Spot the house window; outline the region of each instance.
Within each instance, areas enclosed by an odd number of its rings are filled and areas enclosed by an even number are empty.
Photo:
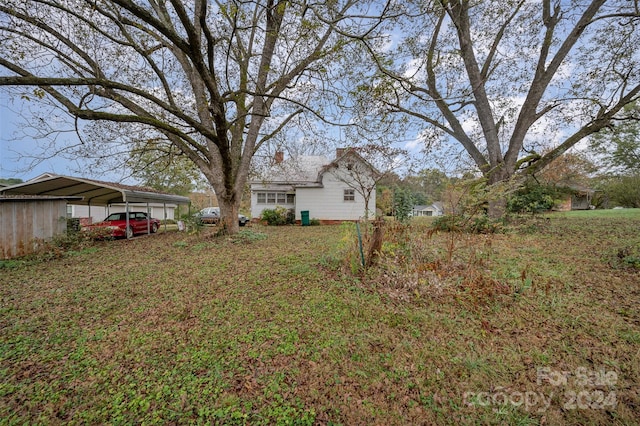
[[[294,204],[294,200],[295,194],[289,194],[282,192],[257,192],[257,204]]]
[[[344,189],[344,193],[343,198],[344,201],[355,201],[355,190],[353,189]]]

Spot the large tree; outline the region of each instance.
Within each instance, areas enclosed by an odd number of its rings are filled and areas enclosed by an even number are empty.
[[[397,22],[402,31],[393,33],[383,50],[370,45],[370,51],[380,70],[372,84],[363,84],[358,93],[376,114],[401,113],[415,123],[428,126],[430,138],[438,137],[459,143],[491,184],[507,180],[520,171],[538,172],[584,138],[610,125],[614,118],[625,119],[624,106],[635,101],[640,93],[640,30],[640,10],[637,0],[479,0],[438,0],[429,2],[404,2],[405,16]],[[496,203],[493,213],[501,214],[501,203]],[[537,154],[545,147],[549,148],[544,155]]]
[[[230,233],[238,231],[237,212],[253,156],[263,143],[285,127],[297,115],[304,111],[322,115],[322,106],[339,104],[325,101],[336,92],[327,90],[347,67],[340,66],[342,51],[348,43],[342,33],[368,34],[365,24],[369,22],[374,29],[378,21],[368,19],[367,2],[352,0],[317,2],[282,0],[255,0],[250,2],[234,0],[3,0],[0,4],[0,86],[36,88],[31,92],[37,98],[60,106],[75,119],[104,123],[120,123],[146,130],[148,138],[168,140],[174,150],[194,163],[214,188],[219,201],[224,225]]]
[[[594,183],[604,196],[604,202],[609,206],[640,207],[640,102],[625,106],[622,117],[635,117],[635,120],[616,120],[606,129],[592,136],[590,146],[595,154],[594,159],[605,167],[606,172],[596,178]]]
[[[138,150],[133,152],[133,156],[127,161],[127,166],[132,170],[132,174],[144,185],[160,191],[187,196],[204,183],[199,169],[172,144],[167,143],[163,140],[139,140],[132,145]]]
[[[621,117],[624,119],[619,122],[616,120],[606,129],[594,135],[591,139],[591,147],[597,155],[597,158],[614,173],[631,174],[640,174],[640,102],[625,106]],[[635,118],[628,121],[628,117]]]

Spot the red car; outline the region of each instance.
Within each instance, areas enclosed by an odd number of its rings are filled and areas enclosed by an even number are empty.
[[[148,219],[147,213],[141,212],[129,212],[129,226],[127,229],[126,212],[110,214],[104,221],[83,227],[82,230],[87,231],[94,231],[101,234],[104,229],[104,233],[113,237],[123,237],[130,238],[137,234],[147,233],[149,231],[152,233],[156,233],[160,225],[160,221],[154,218]]]

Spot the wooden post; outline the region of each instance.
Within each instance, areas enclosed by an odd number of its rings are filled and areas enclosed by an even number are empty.
[[[384,220],[381,218],[374,220],[373,225],[374,229],[373,232],[371,244],[370,244],[367,257],[367,267],[372,266],[376,261],[381,251],[383,241],[384,231]]]

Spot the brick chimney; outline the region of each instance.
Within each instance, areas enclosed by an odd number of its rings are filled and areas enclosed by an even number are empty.
[[[281,164],[284,159],[284,152],[282,151],[277,151],[275,154],[274,158],[275,164]]]
[[[336,159],[337,159],[343,156],[346,150],[346,148],[336,148]]]

